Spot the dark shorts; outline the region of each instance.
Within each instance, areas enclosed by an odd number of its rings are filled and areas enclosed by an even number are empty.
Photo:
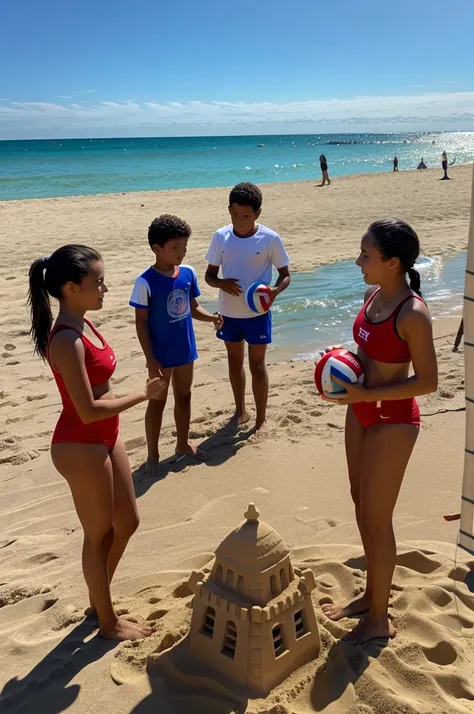
[[[244,339],[249,345],[270,344],[272,341],[272,322],[271,313],[270,311],[253,318],[238,318],[224,317],[224,322],[222,328],[216,332],[218,338],[227,342],[240,342]]]

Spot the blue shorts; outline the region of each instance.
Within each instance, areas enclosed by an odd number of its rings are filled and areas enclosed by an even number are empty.
[[[269,311],[254,318],[240,318],[224,317],[224,323],[221,329],[217,331],[217,337],[227,342],[231,342],[235,343],[244,340],[251,345],[270,344],[272,341],[272,321],[271,312]]]

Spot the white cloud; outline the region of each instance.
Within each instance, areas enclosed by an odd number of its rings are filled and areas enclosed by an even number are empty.
[[[59,95],[58,98],[63,99],[72,99],[72,96],[64,95]]]
[[[474,92],[432,92],[394,96],[357,96],[350,98],[327,98],[293,102],[191,101],[148,102],[138,103],[131,100],[88,103],[12,102],[0,106],[0,138],[7,133],[11,138],[11,125],[16,135],[28,137],[76,136],[167,135],[202,133],[211,134],[277,132],[369,131],[374,129],[381,131],[440,129],[474,129]]]
[[[89,90],[84,90],[86,94],[87,93],[93,93],[97,91],[96,89],[87,89]]]

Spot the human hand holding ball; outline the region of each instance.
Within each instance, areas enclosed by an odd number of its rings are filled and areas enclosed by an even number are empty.
[[[278,293],[277,289],[263,283],[257,282],[253,282],[248,288],[245,294],[245,301],[249,308],[254,312],[262,314],[269,311]]]
[[[364,367],[357,355],[341,347],[334,347],[326,351],[316,364],[314,378],[317,390],[323,399],[341,404],[350,404],[366,401],[367,391],[363,385],[364,375]]]

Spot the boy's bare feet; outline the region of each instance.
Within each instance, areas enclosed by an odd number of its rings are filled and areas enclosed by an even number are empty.
[[[151,630],[149,627],[120,618],[118,618],[114,624],[107,627],[101,627],[99,631],[99,636],[106,639],[122,641],[143,639],[142,638],[147,637],[151,634]]]
[[[234,418],[239,426],[247,423],[250,419],[250,415],[245,411],[241,412],[236,412],[233,418]]]
[[[180,449],[176,449],[176,462],[186,457],[190,457],[203,462],[210,460],[211,456],[209,453],[203,450],[188,443],[184,448]]]
[[[161,478],[162,474],[162,468],[159,459],[154,459],[148,458],[145,464],[145,472],[147,476],[154,478]]]
[[[256,422],[256,432],[263,434],[268,433],[269,431],[269,427],[267,422],[266,420],[260,423]]]
[[[363,613],[369,610],[371,604],[370,597],[365,593],[360,597],[346,604],[336,603],[322,605],[322,611],[331,621],[338,621],[344,618],[350,618]]]
[[[362,645],[374,639],[392,639],[396,636],[396,631],[392,623],[388,617],[374,619],[370,615],[365,618],[347,635],[343,639],[350,644],[355,645]]]

